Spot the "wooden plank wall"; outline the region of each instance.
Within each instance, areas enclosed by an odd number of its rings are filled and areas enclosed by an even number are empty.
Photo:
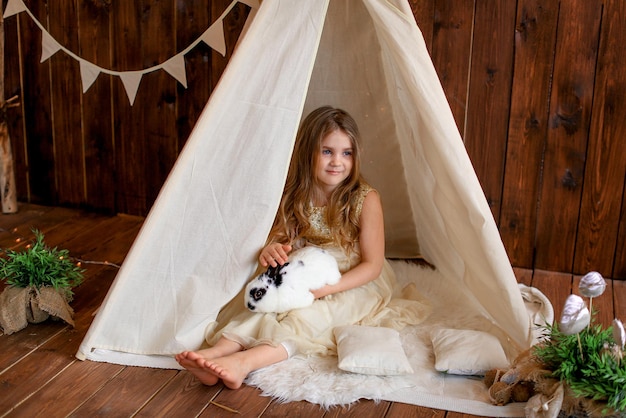
[[[247,15],[248,6],[239,3],[225,19],[227,56],[223,57],[202,43],[186,55],[187,90],[163,70],[143,76],[133,107],[129,102],[120,78],[101,74],[87,92],[83,94],[78,62],[60,51],[41,64],[41,32],[26,12],[5,19],[7,53],[7,93],[20,95],[22,108],[10,110],[9,118],[18,175],[18,192],[20,200],[45,204],[80,206],[113,212],[143,215],[147,213],[227,62]],[[25,0],[27,7],[59,43],[83,58],[101,67],[121,71],[143,69],[162,63],[196,40],[226,8],[232,0],[186,2],[150,0],[116,2],[72,0],[64,2]]]
[[[512,262],[517,267],[581,274],[596,269],[606,276],[626,280],[626,45],[626,3],[622,0],[462,0],[409,0],[428,46],[456,120]],[[101,75],[86,93],[82,93],[78,63],[61,52],[40,64],[41,32],[26,13],[6,18],[6,98],[19,94],[22,107],[8,109],[20,200],[41,204],[79,206],[102,211],[146,215],[229,58],[250,8],[240,2],[225,19],[227,54],[225,58],[202,43],[185,56],[188,85],[187,90],[162,70],[143,76],[133,107],[129,102],[119,78]],[[163,62],[190,44],[226,9],[231,0],[141,0],[129,2],[70,0],[63,2],[23,0],[26,5],[59,43],[100,67],[121,71],[147,68]]]

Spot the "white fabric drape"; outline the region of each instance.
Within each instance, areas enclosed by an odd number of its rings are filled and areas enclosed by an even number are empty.
[[[300,117],[317,106],[327,104],[344,108],[354,116],[362,131],[366,155],[363,162],[365,178],[381,192],[385,213],[388,257],[407,258],[421,254],[434,265],[448,282],[438,288],[452,288],[465,295],[461,325],[490,332],[497,336],[510,357],[532,344],[531,322],[488,205],[468,157],[422,37],[406,0],[264,0],[237,48],[159,196],[79,350],[77,358],[154,367],[178,367],[171,355],[201,346],[207,326],[215,319],[221,307],[239,292],[255,268],[256,255],[267,237],[280,198]],[[479,414],[478,402],[454,399],[455,409]],[[419,403],[418,397],[406,396],[405,402]]]

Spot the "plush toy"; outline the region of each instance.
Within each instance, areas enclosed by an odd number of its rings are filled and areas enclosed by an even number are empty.
[[[271,312],[280,313],[307,306],[313,303],[314,297],[311,291],[327,285],[337,284],[341,276],[337,263],[334,257],[324,250],[318,247],[309,246],[296,250],[289,254],[289,260],[283,266],[271,267],[251,281],[246,287],[245,294],[245,302],[248,309],[254,312]]]
[[[531,354],[531,349],[527,349],[518,356],[508,370],[494,369],[487,372],[485,376],[484,381],[489,389],[489,395],[492,402],[497,405],[502,405],[512,402],[527,402],[530,398],[543,390],[552,391],[554,386],[558,384],[558,380],[550,377],[551,372]]]
[[[624,417],[623,413],[616,412],[612,408],[608,408],[606,402],[591,398],[577,397],[570,387],[552,376],[551,370],[534,356],[530,348],[520,354],[514,361],[510,369],[506,370],[493,369],[486,373],[484,381],[488,388],[490,400],[496,405],[504,405],[511,402],[526,402],[525,413],[526,418],[535,418],[582,417],[593,418]]]

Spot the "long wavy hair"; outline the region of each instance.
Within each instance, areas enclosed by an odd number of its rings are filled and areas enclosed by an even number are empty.
[[[358,239],[360,228],[358,216],[352,204],[352,198],[362,182],[360,171],[360,134],[355,120],[344,110],[327,106],[312,111],[304,120],[299,128],[283,194],[270,236],[270,241],[294,244],[310,229],[309,219],[312,203],[321,190],[316,175],[317,161],[322,149],[322,140],[331,133],[339,129],[351,139],[353,164],[348,177],[333,191],[327,202],[326,211],[326,220],[336,244],[342,247],[346,252],[350,253]]]

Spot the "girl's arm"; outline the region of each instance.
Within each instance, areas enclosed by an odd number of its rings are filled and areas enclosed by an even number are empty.
[[[378,192],[372,191],[365,196],[360,217],[361,229],[359,240],[361,252],[361,262],[356,266],[342,275],[341,279],[338,284],[325,286],[312,292],[316,299],[328,295],[358,287],[367,283],[377,278],[381,273],[384,260],[384,223],[382,206]]]

